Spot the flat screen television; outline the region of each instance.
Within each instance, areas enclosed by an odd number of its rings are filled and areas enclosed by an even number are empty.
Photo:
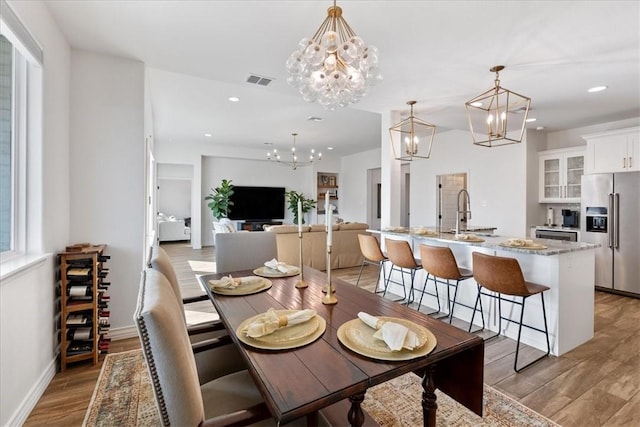
[[[285,187],[263,187],[241,186],[233,186],[234,194],[229,198],[234,203],[230,208],[229,219],[234,220],[259,221],[267,220],[282,219],[285,217]]]

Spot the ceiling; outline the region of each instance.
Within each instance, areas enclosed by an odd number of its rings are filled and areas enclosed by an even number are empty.
[[[468,129],[464,102],[492,87],[494,76],[488,69],[499,63],[507,68],[500,74],[501,86],[532,98],[530,117],[538,119],[527,127],[544,127],[544,131],[556,131],[640,116],[640,1],[337,1],[348,23],[365,42],[378,47],[383,80],[371,89],[368,96],[351,107],[331,111],[303,101],[295,89],[286,84],[285,62],[302,37],[310,37],[323,21],[331,1],[76,1],[49,0],[45,3],[72,47],[139,60],[146,64],[154,118],[154,137],[157,143],[198,141],[264,149],[290,147],[292,131],[298,133],[296,144],[302,149],[313,147],[326,153],[327,146],[335,146],[334,155],[343,155],[379,147],[381,135],[380,117],[388,117],[391,111],[407,112],[406,100],[416,99],[415,115],[438,126],[438,132],[449,129]],[[266,88],[245,82],[250,73],[275,79]],[[587,94],[587,88],[605,84],[609,90]],[[323,117],[321,123],[307,120],[310,116]],[[230,95],[241,99],[237,103],[228,102]]]

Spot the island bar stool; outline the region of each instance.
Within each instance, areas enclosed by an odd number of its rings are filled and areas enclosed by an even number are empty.
[[[386,250],[388,258],[392,265],[387,280],[387,288],[389,282],[403,285],[404,299],[407,305],[411,304],[414,300],[414,288],[415,272],[423,268],[416,261],[411,248],[408,242],[403,240],[385,239]],[[411,280],[410,285],[409,297],[407,298],[405,283],[405,274],[409,274]],[[398,282],[391,279],[391,276],[394,270],[400,271],[402,282]],[[386,295],[386,288],[383,294]]]
[[[388,284],[386,274],[385,264],[388,260],[387,256],[384,255],[380,247],[379,241],[375,236],[367,234],[358,234],[359,245],[363,256],[363,259],[356,284],[358,287],[363,269],[366,264],[375,265],[379,267],[376,285],[374,292],[377,293],[386,291]],[[381,273],[382,273],[384,290],[380,291],[379,292],[378,287]]]
[[[501,300],[522,306],[521,309],[514,365],[514,371],[519,372],[550,354],[550,348],[543,292],[550,289],[549,287],[525,281],[518,261],[513,258],[494,256],[473,252],[473,276],[478,285],[478,293],[469,329],[471,330],[476,310],[479,302],[482,320],[482,328],[484,329],[484,317],[482,307],[481,295],[487,296],[498,299],[498,333],[488,338],[489,339],[497,337],[502,329],[501,323],[503,319],[509,322],[517,322],[511,319],[502,316],[501,307]],[[517,366],[521,333],[523,326],[545,334],[547,349],[546,354],[519,368]],[[542,308],[544,324],[544,330],[528,325],[523,324],[523,318],[526,299],[536,294],[540,295],[542,302]],[[522,298],[521,301],[502,298],[503,295]],[[497,294],[482,293],[482,288],[484,288]]]
[[[425,290],[430,276],[436,288],[436,294],[431,294],[425,291],[420,298],[419,307],[425,292],[436,297],[438,302],[438,312],[440,312],[440,302],[437,290],[437,283],[447,284],[448,312],[446,316],[451,324],[457,297],[459,282],[473,277],[473,272],[468,269],[459,267],[453,253],[449,247],[443,247],[420,244],[421,263],[423,268],[427,274],[425,281]],[[454,296],[452,301],[450,291],[452,286],[454,289]],[[459,304],[469,308],[473,307],[458,303]]]

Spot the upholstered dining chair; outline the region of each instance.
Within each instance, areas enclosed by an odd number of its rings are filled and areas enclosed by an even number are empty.
[[[448,313],[443,317],[448,318],[450,324],[452,322],[458,291],[458,286],[461,281],[469,279],[473,277],[473,272],[465,268],[459,267],[452,251],[449,247],[442,247],[423,244],[419,246],[421,258],[421,265],[426,273],[425,284],[425,289],[430,277],[434,283],[436,290],[435,295],[437,299],[438,311],[434,313],[439,313],[441,309],[438,288],[439,283],[447,285]],[[451,300],[450,290],[452,286],[454,289],[454,295]],[[425,292],[421,296],[419,306],[422,304],[422,298]]]
[[[164,249],[159,246],[152,246],[149,252],[149,256],[147,266],[161,272],[168,280],[176,296],[177,300],[186,305],[202,301],[208,301],[209,297],[204,294],[192,297],[183,298],[178,278],[170,258]],[[203,312],[184,309],[183,314],[190,335],[205,333],[225,329],[220,320],[216,312]]]
[[[189,426],[201,426],[205,420],[213,425],[229,425],[239,423],[245,425],[263,420],[273,421],[254,383],[246,370],[228,372],[225,364],[219,364],[220,368],[209,378],[204,379],[198,377],[195,360],[182,315],[182,310],[175,297],[168,281],[161,273],[152,269],[146,269],[142,274],[134,319],[140,339],[162,425]],[[228,337],[220,339],[218,345],[207,351],[216,352],[221,361],[236,356],[234,346]]]
[[[220,362],[207,378],[199,377],[196,369],[194,355],[182,316],[181,308],[166,277],[156,270],[148,268],[142,272],[136,308],[133,317],[141,343],[162,426],[277,426],[250,375],[246,369],[237,369],[232,361],[243,363],[229,335],[220,337],[205,349],[201,348],[196,351],[211,352]],[[330,425],[320,410],[311,417],[322,427]],[[298,427],[309,425],[305,417],[290,422],[287,426]]]
[[[482,319],[482,329],[485,327],[481,296],[488,296],[498,300],[498,333],[485,340],[499,336],[502,330],[502,320],[519,324],[514,365],[514,371],[519,372],[536,362],[550,355],[550,347],[545,305],[543,292],[551,289],[546,286],[525,281],[518,261],[513,258],[487,255],[479,252],[472,252],[473,264],[473,276],[478,286],[478,294],[469,328],[471,330],[478,304],[480,305],[480,312]],[[518,359],[522,326],[545,334],[547,349],[546,353],[518,369]],[[544,329],[537,328],[523,323],[526,299],[538,293],[541,298]],[[502,315],[501,306],[501,301],[504,301],[521,306],[519,322]],[[482,292],[482,288],[492,291],[493,293]],[[503,298],[510,295],[513,299]]]
[[[263,265],[265,262],[277,257],[276,235],[272,232],[262,231],[250,232],[223,233],[215,235],[216,272],[223,274],[235,271],[254,269]]]
[[[382,251],[378,240],[375,236],[368,234],[358,234],[359,244],[363,259],[356,283],[356,286],[359,286],[359,282],[365,265],[376,265],[379,269],[374,293],[385,292],[388,285],[385,265],[388,260],[387,256]],[[383,285],[384,289],[380,292],[378,289],[381,273],[383,280]]]
[[[389,273],[388,283],[394,283],[402,285],[404,294],[404,299],[407,305],[414,303],[414,285],[416,272],[422,268],[416,260],[410,245],[407,241],[391,239],[386,238],[385,244],[387,255],[392,266]],[[395,281],[391,278],[393,271],[400,271],[401,282]],[[405,275],[409,274],[410,282],[410,288],[408,298],[405,285]],[[385,291],[383,295],[386,295],[386,288]]]

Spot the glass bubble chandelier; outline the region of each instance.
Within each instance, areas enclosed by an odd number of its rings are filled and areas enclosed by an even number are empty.
[[[289,74],[287,82],[298,89],[304,100],[308,102],[317,102],[329,110],[355,103],[367,94],[368,88],[382,79],[378,66],[378,49],[374,46],[367,46],[361,38],[357,36],[342,16],[342,10],[334,0],[333,6],[328,8],[328,15],[312,38],[303,38],[286,62],[286,68]]]
[[[297,133],[292,133],[293,139],[293,144],[291,150],[291,160],[286,160],[282,158],[276,149],[267,153],[267,160],[274,160],[280,164],[286,166],[291,167],[294,171],[299,167],[311,165],[315,161],[316,157],[315,149],[311,149],[310,154],[308,160],[300,160],[298,153],[296,150],[296,141]],[[322,160],[322,153],[319,152],[317,155],[317,160]]]

